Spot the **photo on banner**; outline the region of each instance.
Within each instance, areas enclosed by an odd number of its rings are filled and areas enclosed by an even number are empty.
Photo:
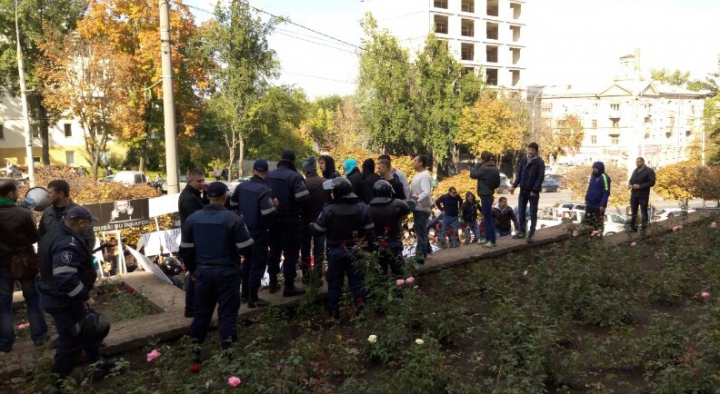
[[[149,201],[146,199],[123,200],[107,203],[90,204],[84,205],[91,213],[99,219],[99,223],[94,227],[95,231],[110,231],[147,225],[150,223],[149,216]]]

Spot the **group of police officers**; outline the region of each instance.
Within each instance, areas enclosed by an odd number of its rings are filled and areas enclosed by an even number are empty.
[[[405,201],[394,198],[393,186],[386,180],[376,181],[373,188],[374,198],[367,204],[356,194],[349,180],[339,177],[328,179],[319,177],[316,159],[312,156],[301,167],[304,177],[297,171],[295,153],[285,150],[275,170],[269,171],[268,163],[262,159],[253,163],[253,177],[239,184],[231,195],[225,182],[213,182],[206,186],[203,171],[189,171],[187,187],[180,194],[181,240],[179,253],[190,275],[186,285],[186,317],[193,317],[191,336],[199,345],[205,340],[214,308],[218,306],[220,345],[226,350],[237,338],[237,318],[242,296],[251,309],[271,304],[257,295],[267,267],[270,294],[280,290],[279,273],[282,259],[283,297],[303,295],[306,290],[296,285],[297,265],[303,248],[302,280],[306,285],[321,287],[324,256],[327,254],[328,312],[331,317],[339,318],[339,303],[346,276],[358,312],[365,300],[363,271],[355,263],[363,251],[380,250],[380,265],[385,273],[388,269],[397,277],[402,276],[402,219],[412,211],[414,200]]]

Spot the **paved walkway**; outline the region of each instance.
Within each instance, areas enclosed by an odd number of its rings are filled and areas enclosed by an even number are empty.
[[[183,315],[185,293],[176,287],[158,279],[148,272],[136,272],[110,279],[132,287],[145,297],[162,312],[122,322],[114,323],[102,349],[103,354],[112,355],[143,347],[153,339],[162,341],[178,338],[187,333],[191,320]],[[530,245],[523,240],[504,238],[498,242],[498,247],[491,249],[482,248],[478,243],[453,249],[443,249],[428,257],[425,266],[417,272],[419,276],[470,263],[496,258],[511,253],[528,253],[533,249],[554,243],[566,241],[570,237],[565,225],[542,229],[537,231],[534,244]],[[35,348],[30,341],[16,342],[12,353],[0,355],[2,363],[0,374],[15,374],[31,369],[36,357],[43,356],[52,357],[52,352],[46,347]],[[261,290],[261,298],[268,300],[274,305],[292,305],[301,302],[299,297],[288,298],[282,297],[282,292],[271,294],[266,290]],[[629,242],[628,234],[617,234],[603,238],[607,242],[615,244]],[[262,309],[249,309],[243,304],[238,314],[246,319],[256,313],[261,313]],[[326,297],[327,289],[325,284],[317,293],[318,299]],[[701,214],[691,214],[686,224],[699,220]],[[13,298],[13,303],[22,302],[22,295],[17,291]],[[671,227],[678,219],[663,222],[663,226]]]

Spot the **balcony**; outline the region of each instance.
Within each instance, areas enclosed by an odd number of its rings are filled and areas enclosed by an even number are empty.
[[[621,118],[621,114],[619,110],[611,110],[609,117],[611,119],[619,119]]]
[[[520,70],[512,70],[510,71],[511,77],[511,86],[513,87],[517,87],[520,83]]]
[[[474,20],[468,19],[461,19],[461,35],[467,37],[474,37]]]
[[[512,38],[514,43],[519,43],[521,39],[521,26],[512,25],[510,27]]]
[[[510,3],[510,7],[512,16],[514,20],[518,20],[521,18],[522,12],[522,5],[518,3]]]
[[[521,49],[519,48],[510,48],[510,51],[513,65],[517,65],[520,63],[521,57]]]

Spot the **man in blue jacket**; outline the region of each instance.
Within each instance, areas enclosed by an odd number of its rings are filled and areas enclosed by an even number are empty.
[[[602,234],[604,223],[604,216],[610,194],[611,186],[611,178],[605,172],[605,167],[603,162],[598,161],[593,164],[592,171],[589,181],[589,185],[585,197],[586,211],[584,221]]]
[[[539,147],[537,143],[533,142],[527,145],[527,155],[521,158],[513,184],[513,186],[510,191],[512,195],[518,186],[520,189],[518,200],[519,231],[513,238],[516,239],[524,239],[526,236],[527,216],[530,216],[531,224],[527,238],[527,243],[533,243],[533,239],[537,220],[537,212],[540,193],[545,174],[545,164],[542,158],[538,155]],[[530,206],[529,211],[526,215],[528,202]]]

